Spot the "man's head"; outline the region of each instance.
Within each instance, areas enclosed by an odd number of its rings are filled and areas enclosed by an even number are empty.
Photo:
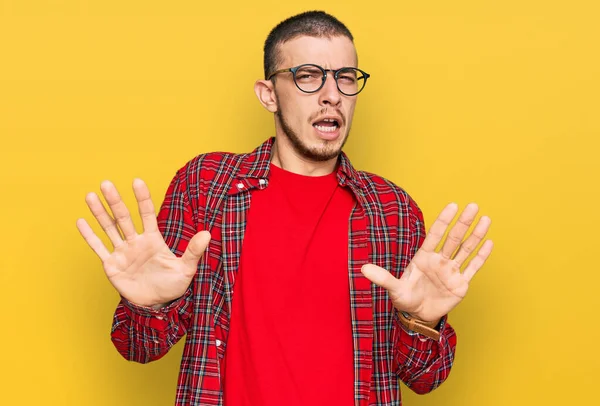
[[[275,114],[277,138],[282,138],[282,145],[289,145],[295,155],[304,160],[314,162],[327,161],[337,157],[349,134],[357,98],[340,92],[334,76],[334,71],[344,67],[357,67],[357,56],[351,32],[335,17],[319,11],[311,11],[294,16],[278,24],[271,32],[267,38],[264,49],[264,62],[265,80],[256,81],[255,91],[263,106]],[[310,77],[302,74],[305,70],[293,72],[286,69],[297,67],[304,64],[315,64],[326,70],[326,79],[321,88],[306,86],[303,81],[310,81]],[[344,85],[352,82],[351,71],[338,72],[338,82],[341,90],[351,94]],[[322,72],[317,68],[308,68],[315,74],[316,84],[321,85]]]

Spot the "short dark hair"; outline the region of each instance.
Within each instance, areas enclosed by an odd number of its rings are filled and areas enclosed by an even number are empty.
[[[284,43],[300,36],[323,37],[345,36],[353,42],[353,37],[350,31],[343,23],[333,16],[322,11],[309,11],[290,17],[279,23],[276,27],[272,29],[265,42],[264,47],[264,69],[265,79],[267,79],[269,74],[274,71],[280,59],[279,46]]]

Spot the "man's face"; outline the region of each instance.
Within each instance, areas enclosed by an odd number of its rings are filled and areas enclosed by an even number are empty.
[[[286,137],[297,155],[310,161],[327,161],[338,156],[348,137],[356,103],[357,96],[345,96],[338,91],[332,72],[327,72],[327,80],[321,89],[314,93],[305,93],[298,89],[294,83],[292,72],[278,73],[274,87],[277,100],[276,125],[277,137]],[[281,64],[275,69],[289,68],[308,63],[315,64],[327,69],[338,69],[344,67],[357,67],[356,51],[350,39],[340,36],[325,38],[303,36],[280,45]]]

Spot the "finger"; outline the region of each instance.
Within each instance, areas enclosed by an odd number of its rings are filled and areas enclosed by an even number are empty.
[[[475,228],[471,234],[463,243],[458,251],[454,257],[454,260],[458,263],[459,267],[462,266],[463,262],[467,259],[485,237],[488,231],[491,224],[491,219],[486,216],[482,216],[479,220]]]
[[[76,223],[78,229],[80,233],[83,237],[87,243],[103,262],[110,256],[110,253],[103,243],[93,231],[85,219],[78,219]]]
[[[474,202],[466,206],[455,225],[450,230],[441,250],[441,255],[448,260],[457,249],[460,245],[465,235],[476,217],[478,211],[478,207]]]
[[[115,186],[109,181],[104,181],[101,185],[101,190],[111,210],[116,221],[126,240],[132,240],[137,234],[128,209],[122,200]]]
[[[123,240],[114,220],[108,213],[101,201],[99,197],[96,193],[91,192],[86,197],[86,202],[90,210],[103,230],[109,238],[113,246],[117,247],[123,244]]]
[[[211,237],[210,233],[207,231],[202,231],[193,236],[181,258],[185,265],[186,265],[190,268],[196,270],[198,262],[204,253],[210,241]]]
[[[469,263],[463,274],[468,283],[472,279],[477,272],[483,265],[491,253],[493,248],[493,242],[487,239],[479,250],[477,254]]]
[[[421,247],[421,249],[427,252],[434,252],[444,235],[448,226],[455,217],[458,210],[458,205],[455,203],[449,203],[442,211],[431,227]]]
[[[398,281],[390,272],[385,269],[380,267],[373,264],[365,264],[361,269],[362,274],[373,283],[389,291],[393,290],[396,288]]]
[[[133,188],[136,199],[138,203],[138,207],[143,226],[145,232],[154,232],[158,230],[156,215],[154,205],[151,199],[150,192],[144,181],[140,179],[134,179],[133,184]]]

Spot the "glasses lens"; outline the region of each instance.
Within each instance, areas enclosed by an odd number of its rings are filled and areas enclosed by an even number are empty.
[[[302,90],[306,92],[313,92],[319,89],[323,81],[323,77],[324,75],[322,70],[316,66],[312,65],[303,65],[298,68],[295,75],[295,80],[298,87]]]
[[[359,93],[364,87],[366,82],[366,78],[361,71],[355,68],[344,68],[338,72],[337,79],[337,83],[340,91],[347,95],[353,95]]]

